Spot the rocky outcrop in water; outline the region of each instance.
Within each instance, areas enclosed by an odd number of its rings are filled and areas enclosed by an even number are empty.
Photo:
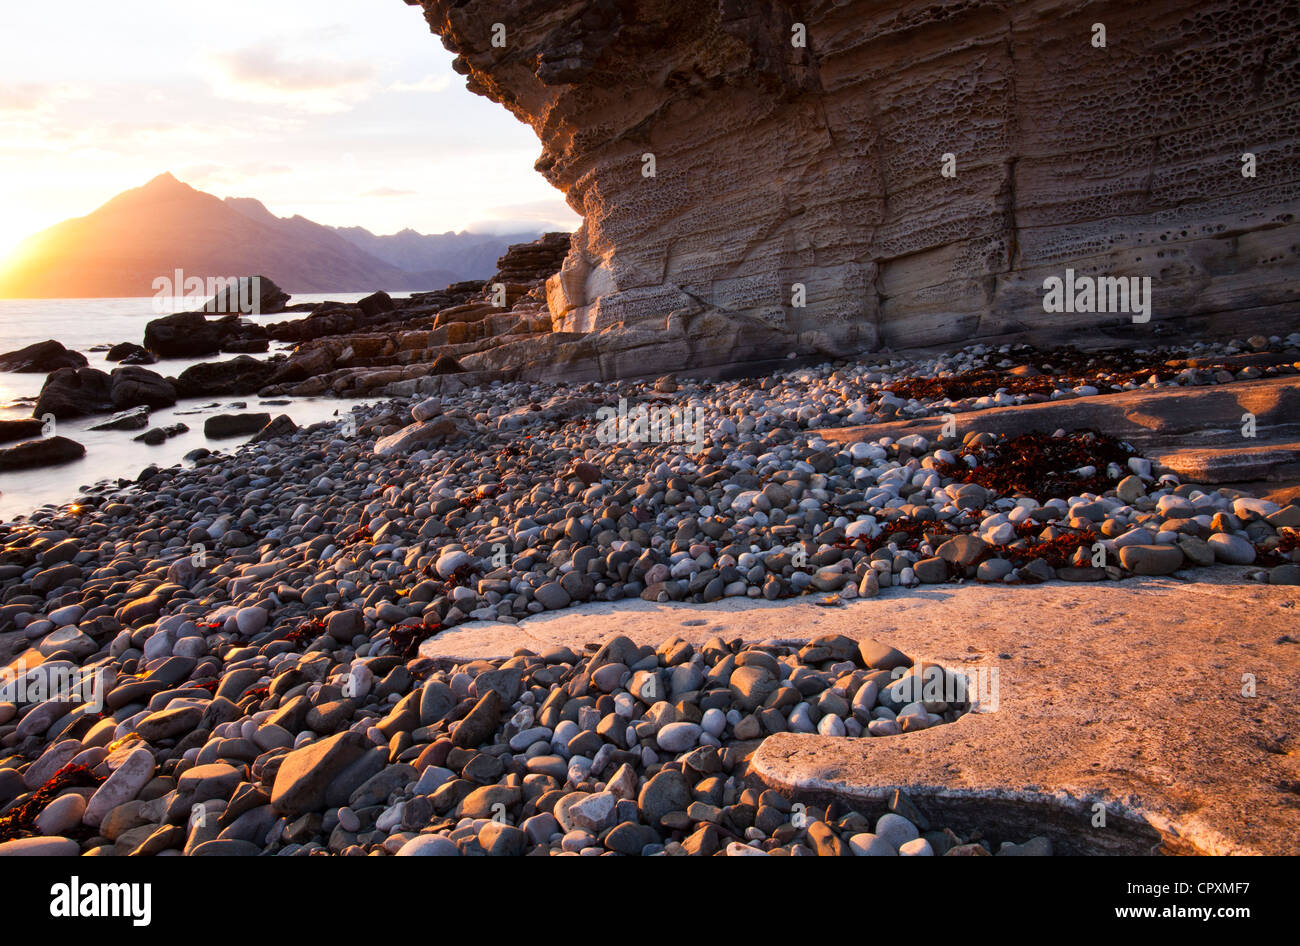
[[[381,292],[353,304],[329,302],[316,305],[306,319],[269,325],[266,332],[274,340],[299,342],[292,355],[276,369],[259,393],[267,395],[335,396],[439,394],[462,390],[467,386],[519,373],[520,364],[546,364],[556,340],[546,302],[546,279],[560,270],[569,248],[569,233],[551,233],[534,242],[512,245],[498,261],[498,271],[489,281],[456,283],[439,292],[419,293],[397,300]]]
[[[61,435],[22,442],[10,447],[0,448],[0,470],[13,471],[63,463],[78,459],[85,455],[85,448],[80,444]]]
[[[634,4],[609,0],[406,0],[420,5],[473,91],[498,101],[534,128],[544,146],[537,167],[585,218],[560,273],[548,283],[547,302],[556,333],[522,370],[538,375],[643,375],[666,369],[751,368],[784,355],[841,356],[855,350],[932,345],[1033,331],[1051,339],[1090,328],[1141,341],[1176,320],[1180,331],[1267,323],[1274,332],[1300,318],[1300,168],[1295,121],[1300,11],[1265,0],[1159,0],[1153,3],[975,0],[931,2],[659,0]],[[1151,277],[1151,324],[1134,326],[1129,313],[1045,313],[1043,282],[1070,269],[1087,276]],[[505,27],[505,46],[493,45],[495,23]],[[504,353],[500,368],[529,361]]]
[[[86,366],[88,362],[85,356],[78,352],[69,350],[59,342],[54,340],[47,340],[13,351],[0,354],[0,371],[26,373],[46,373],[67,367],[73,368]]]
[[[50,414],[61,420],[82,416],[119,411],[136,406],[161,407],[175,404],[177,397],[175,386],[161,375],[139,366],[116,367],[111,374],[92,367],[63,368],[48,374],[32,414],[38,419]]]

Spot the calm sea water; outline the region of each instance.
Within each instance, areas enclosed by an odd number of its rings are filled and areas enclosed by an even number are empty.
[[[149,426],[168,426],[182,421],[192,429],[153,448],[130,439],[141,431],[91,431],[86,428],[105,419],[107,415],[59,422],[58,432],[85,445],[86,457],[68,464],[16,472],[0,472],[0,521],[28,514],[39,505],[75,502],[80,487],[105,479],[132,478],[151,463],[163,467],[182,463],[184,454],[203,445],[214,450],[238,445],[247,437],[209,442],[202,434],[204,416],[229,410],[234,399],[183,399],[174,407],[152,412]],[[52,338],[86,355],[91,366],[110,371],[114,366],[90,348],[122,342],[142,343],[146,322],[158,316],[155,298],[117,299],[0,300],[0,353]],[[247,403],[247,410],[287,414],[302,426],[328,419],[366,401],[350,401],[328,398],[293,398],[288,405],[261,406],[256,395],[236,399]],[[46,375],[0,372],[0,418],[29,418]],[[172,378],[194,363],[236,357],[224,354],[198,359],[168,359],[147,367]],[[357,301],[367,293],[348,294],[294,295],[290,302]],[[305,312],[250,317],[251,321],[263,324],[301,318]],[[194,299],[165,300],[164,313],[194,307]],[[273,342],[269,354],[252,356],[262,358],[291,347]]]

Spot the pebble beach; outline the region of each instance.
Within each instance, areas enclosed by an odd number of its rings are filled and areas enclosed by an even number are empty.
[[[422,656],[418,645],[445,630],[475,620],[515,623],[578,603],[640,598],[654,603],[813,596],[825,606],[965,581],[1021,585],[1054,580],[1120,582],[1195,566],[1236,569],[1251,582],[1300,584],[1300,507],[1162,474],[1130,444],[1084,429],[1009,437],[961,425],[962,413],[1018,404],[1098,397],[1112,392],[1227,384],[1293,373],[1298,337],[1254,339],[1088,360],[1068,353],[976,346],[946,355],[795,368],[758,378],[708,382],[671,376],[648,382],[498,383],[439,398],[404,397],[366,405],[337,418],[87,489],[72,503],[0,524],[0,651],[10,696],[42,696],[56,678],[88,683],[92,697],[0,698],[0,853],[253,855],[945,855],[1051,853],[1047,838],[999,836],[996,824],[971,836],[930,821],[903,792],[882,811],[802,804],[748,779],[747,758],[758,741],[775,732],[815,733],[843,739],[905,739],[907,732],[950,724],[972,708],[954,669],[934,668],[945,686],[939,700],[921,691],[922,666],[887,645],[838,637],[711,641],[699,647],[668,638],[658,648],[624,639],[461,662]],[[954,418],[952,434],[834,442],[823,431],[903,418]],[[646,440],[634,425],[610,443],[601,409],[645,405],[649,416],[699,419],[655,428]],[[1241,367],[1242,356],[1274,353],[1269,368]],[[1171,359],[1199,358],[1212,365],[1170,371]]]

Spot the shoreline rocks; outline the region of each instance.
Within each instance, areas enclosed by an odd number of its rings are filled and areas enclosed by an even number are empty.
[[[14,471],[64,463],[79,459],[87,453],[84,446],[62,435],[23,442],[9,447],[0,448],[0,471]]]
[[[104,715],[73,699],[0,705],[0,798],[35,808],[24,830],[57,798],[84,793],[89,803],[74,844],[100,853],[451,854],[849,854],[930,856],[995,854],[999,836],[949,838],[897,803],[916,836],[879,812],[809,806],[796,825],[794,801],[747,784],[747,753],[773,732],[898,741],[953,720],[967,708],[953,669],[936,677],[940,697],[925,694],[926,670],[888,644],[790,631],[811,640],[632,643],[628,639],[459,664],[419,656],[420,642],[471,620],[515,623],[580,602],[637,599],[658,602],[809,596],[828,608],[864,596],[909,594],[924,582],[1118,581],[1140,570],[1212,566],[1255,581],[1300,581],[1299,507],[1178,480],[1117,442],[1086,431],[1036,431],[1028,441],[976,429],[832,444],[817,425],[885,411],[924,417],[948,407],[941,398],[903,400],[891,392],[915,361],[796,368],[760,378],[568,384],[508,381],[361,406],[350,416],[294,431],[269,414],[225,415],[257,442],[86,490],[75,508],[47,508],[0,526],[0,633],[58,667],[102,680]],[[647,406],[642,439],[608,437],[601,416]],[[456,430],[384,455],[377,446],[422,425],[448,423]],[[964,371],[1015,360],[1011,349],[948,355]],[[191,823],[194,804],[213,818]],[[38,764],[39,786],[22,780]]]
[[[204,435],[211,439],[226,438],[258,433],[270,424],[272,416],[268,412],[253,413],[221,414],[210,416],[204,420]]]
[[[89,363],[83,354],[68,349],[57,340],[47,340],[13,351],[0,354],[0,371],[24,373],[48,373],[64,368],[74,368],[84,367]]]
[[[31,439],[41,436],[44,426],[43,422],[38,419],[0,419],[0,444]]]

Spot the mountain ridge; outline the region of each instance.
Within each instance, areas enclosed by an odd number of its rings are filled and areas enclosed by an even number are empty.
[[[190,186],[166,171],[143,185],[118,194],[87,215],[70,218],[29,237],[0,266],[0,298],[65,298],[138,297],[154,295],[154,281],[179,269],[192,276],[237,276],[261,272],[291,293],[436,290],[459,280],[489,277],[509,243],[535,239],[533,232],[495,236],[465,232],[425,236],[408,228],[385,238],[360,227],[330,227],[302,216],[276,217],[259,199],[247,197],[220,198]],[[412,268],[394,264],[393,259],[410,261]]]

